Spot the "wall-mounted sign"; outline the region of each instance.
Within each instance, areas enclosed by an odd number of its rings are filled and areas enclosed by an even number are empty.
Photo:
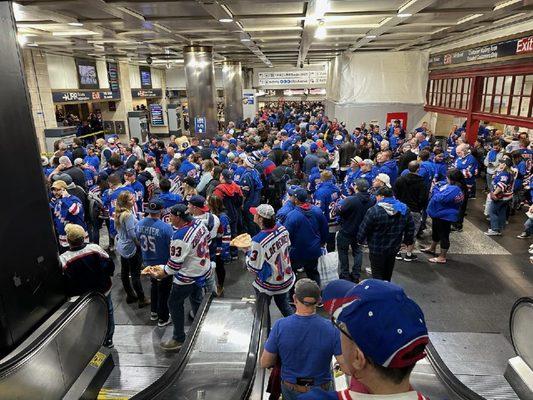
[[[119,91],[119,87],[118,68],[116,63],[107,62],[107,67],[109,86],[111,91]]]
[[[153,126],[164,126],[163,107],[159,104],[151,104],[149,105],[150,115],[150,124]]]
[[[111,100],[120,100],[120,92],[114,91],[100,91],[82,90],[80,91],[52,91],[53,101],[57,103],[80,102],[104,101]]]
[[[317,88],[313,89],[309,89],[309,95],[326,95],[326,89],[324,88]]]
[[[243,104],[248,105],[253,105],[255,101],[255,98],[254,93],[243,93]]]
[[[96,63],[95,61],[82,59],[75,59],[78,80],[78,84],[80,89],[95,89],[99,88],[99,84]]]
[[[456,52],[444,54],[434,55],[429,58],[429,68],[476,62],[486,60],[525,54],[533,52],[533,36],[519,38],[462,50]]]
[[[326,84],[327,76],[327,70],[316,71],[298,70],[297,71],[265,72],[258,72],[259,86],[265,87],[272,86],[299,85]]]
[[[103,121],[103,128],[106,134],[115,134],[115,126],[114,121]]]
[[[134,98],[157,98],[162,97],[162,89],[160,88],[158,89],[133,89],[131,90],[133,99]]]
[[[125,122],[123,121],[114,121],[115,129],[115,133],[118,135],[124,135],[125,133]]]
[[[205,133],[206,131],[206,118],[204,117],[195,117],[194,120],[195,133]]]

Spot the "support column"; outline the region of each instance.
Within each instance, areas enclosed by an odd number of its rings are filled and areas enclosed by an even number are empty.
[[[41,151],[46,151],[44,129],[56,127],[55,108],[53,103],[52,92],[50,86],[46,57],[43,51],[39,50],[26,48],[23,51],[24,71],[30,99],[34,124]]]
[[[186,46],[183,51],[189,112],[190,130],[191,134],[201,138],[212,138],[216,136],[218,132],[218,126],[216,100],[216,93],[215,78],[212,47],[194,46]]]
[[[2,155],[0,162],[0,170],[9,172],[3,173],[4,192],[0,199],[0,217],[2,224],[0,239],[3,249],[0,273],[0,358],[34,330],[36,325],[52,312],[64,299],[62,293],[62,275],[59,263],[56,243],[40,159],[39,148],[33,121],[29,95],[24,76],[23,64],[20,49],[17,43],[15,20],[11,1],[0,1],[0,24],[3,30],[0,36],[0,65],[2,72],[0,76],[0,148]],[[15,164],[20,168],[12,168]]]
[[[243,76],[241,62],[224,62],[222,70],[224,90],[224,113],[226,125],[232,120],[238,127],[243,119]]]

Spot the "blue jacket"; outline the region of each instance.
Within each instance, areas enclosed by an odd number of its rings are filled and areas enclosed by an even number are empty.
[[[244,208],[245,210],[251,207],[255,207],[260,204],[261,192],[263,185],[259,173],[256,169],[246,169],[240,179],[239,185],[241,186],[245,198],[244,203]]]
[[[373,167],[370,171],[364,172],[360,169],[357,170],[352,176],[351,181],[354,182],[359,179],[366,179],[369,184],[370,188],[372,185],[372,183],[375,177],[377,176],[378,172],[377,168]]]
[[[376,175],[380,173],[383,173],[389,176],[391,185],[395,185],[394,184],[398,176],[398,169],[397,162],[394,160],[389,160],[384,163],[379,167],[378,167]]]
[[[339,201],[337,205],[336,212],[340,219],[340,231],[346,235],[353,237],[357,235],[361,223],[368,209],[374,205],[374,201],[368,193],[357,193],[352,196],[347,197]]]
[[[290,212],[296,208],[296,206],[292,201],[288,200],[287,200],[279,210],[277,211],[276,216],[277,221],[281,224],[284,225],[285,220],[287,216]]]
[[[478,172],[478,162],[472,154],[468,154],[465,158],[457,158],[455,162],[455,167],[462,172],[465,177],[466,185],[470,186],[474,184],[476,176]]]
[[[424,182],[426,185],[429,190],[430,185],[433,180],[436,171],[435,170],[434,163],[430,161],[425,161],[421,162],[418,174],[424,178]]]
[[[438,163],[437,162],[433,162],[433,167],[435,172],[434,175],[434,180],[437,182],[446,180],[447,169],[447,165],[446,162],[442,162]]]
[[[464,200],[464,194],[459,186],[448,184],[445,180],[436,184],[433,189],[427,210],[428,215],[432,218],[437,218],[453,222],[457,222],[459,218],[459,214],[462,203]]]
[[[285,226],[289,233],[291,242],[290,255],[291,261],[318,259],[321,255],[321,248],[327,241],[329,232],[327,220],[321,209],[315,206],[306,203],[297,207],[288,214],[285,220]]]

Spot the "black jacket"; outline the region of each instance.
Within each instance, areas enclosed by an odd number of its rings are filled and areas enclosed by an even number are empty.
[[[86,189],[86,183],[84,171],[77,167],[71,167],[67,169],[65,169],[61,172],[64,173],[70,176],[75,184],[78,186],[83,187],[81,188]]]
[[[371,197],[369,193],[357,193],[354,195],[348,197],[341,201],[336,213],[340,216],[340,231],[344,234],[350,236],[356,236],[360,225],[368,209],[374,205],[374,201]]]
[[[413,161],[417,159],[417,155],[413,152],[409,150],[405,152],[399,157],[398,163],[398,167],[399,173],[408,168],[409,161]]]
[[[428,189],[425,184],[424,178],[417,174],[413,173],[407,173],[397,179],[394,185],[394,191],[396,199],[406,204],[411,212],[420,212],[426,208],[428,200]]]

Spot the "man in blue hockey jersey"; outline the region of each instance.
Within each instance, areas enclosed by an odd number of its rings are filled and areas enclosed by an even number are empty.
[[[471,153],[469,144],[462,144],[456,147],[457,158],[455,161],[455,167],[463,173],[468,190],[470,198],[475,198],[476,188],[476,177],[478,173],[478,163],[475,157]]]
[[[65,227],[68,223],[79,225],[87,231],[86,225],[84,221],[84,211],[83,206],[79,198],[68,193],[67,188],[67,184],[61,180],[56,180],[51,187],[51,191],[53,196],[50,205],[52,211],[53,219],[59,241],[60,248],[60,252],[65,252],[68,248],[68,243]],[[88,235],[87,234],[85,240],[88,244],[89,240]]]
[[[135,168],[130,168],[125,170],[124,174],[125,184],[127,187],[131,187],[135,193],[135,201],[137,209],[137,215],[142,218],[143,214],[143,208],[144,190],[144,186],[138,181],[137,181]]]
[[[335,250],[335,233],[338,226],[336,218],[331,218],[331,209],[339,199],[341,197],[341,193],[339,189],[336,185],[331,171],[325,170],[320,175],[320,181],[314,194],[313,195],[313,203],[321,209],[328,223],[329,231],[327,245],[327,250],[331,252]]]
[[[136,229],[136,236],[140,244],[144,266],[164,265],[168,262],[170,251],[170,243],[173,233],[171,226],[161,220],[161,213],[164,208],[163,202],[157,199],[149,202],[145,212],[149,215],[138,222]],[[168,325],[171,321],[169,317],[168,300],[169,295],[172,284],[172,278],[169,276],[159,280],[151,278],[151,320],[158,320],[158,326],[161,327]]]
[[[109,214],[109,220],[110,224],[109,228],[110,240],[110,247],[112,247],[117,232],[115,228],[114,216],[117,199],[121,192],[126,191],[130,191],[135,197],[135,191],[131,187],[123,185],[119,174],[111,174],[108,179],[109,187],[111,187],[102,194],[102,201],[104,206],[106,210]]]
[[[187,206],[179,204],[171,208],[171,218],[174,231],[170,245],[170,257],[163,269],[155,269],[150,273],[154,278],[161,279],[169,275],[173,275],[173,283],[168,304],[174,328],[172,338],[168,341],[160,344],[163,349],[169,351],[175,351],[180,349],[186,337],[184,330],[184,300],[189,297],[194,315],[197,311],[203,298],[203,288],[212,271],[209,255],[209,231],[201,221],[193,219],[187,212]]]

